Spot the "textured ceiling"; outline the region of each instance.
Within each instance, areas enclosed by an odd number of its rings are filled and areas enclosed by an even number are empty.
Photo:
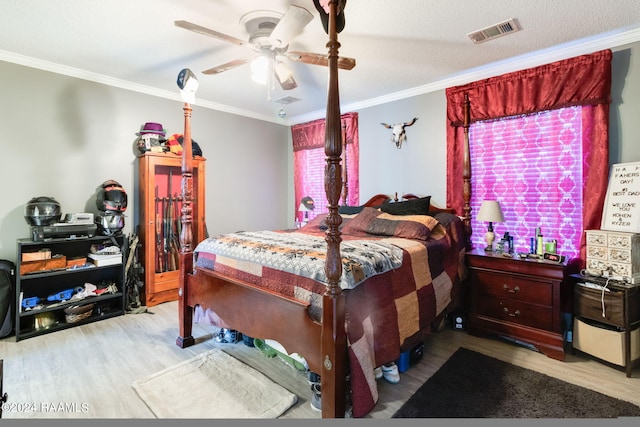
[[[313,20],[291,41],[289,49],[325,54],[327,38],[311,0],[0,0],[0,59],[178,100],[177,75],[182,68],[189,67],[198,77],[197,105],[276,122],[292,123],[325,116],[327,67],[289,62],[299,87],[288,91],[278,88],[272,92],[250,80],[249,64],[215,75],[203,75],[201,71],[247,55],[249,49],[176,27],[173,21],[186,20],[244,40],[248,37],[240,23],[241,16],[252,10],[268,10],[284,13],[291,4],[302,6],[313,14]],[[343,110],[366,106],[463,83],[485,77],[640,40],[640,8],[637,0],[400,0],[349,0],[345,11],[346,27],[339,35],[340,55],[356,58],[356,68],[339,74]],[[515,17],[522,30],[509,35],[475,45],[466,34]],[[281,105],[274,101],[287,96],[300,100],[286,105],[287,119],[279,119],[276,114]]]

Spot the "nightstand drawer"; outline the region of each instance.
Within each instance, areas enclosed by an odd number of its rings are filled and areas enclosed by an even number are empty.
[[[539,306],[525,303],[525,302],[493,297],[486,295],[478,295],[475,302],[476,314],[480,316],[484,316],[505,321],[533,327],[538,329],[549,330],[553,329],[553,314],[551,306]]]
[[[478,293],[483,293],[500,298],[507,298],[519,301],[525,301],[528,303],[548,306],[552,306],[552,284],[549,282],[529,279],[522,276],[492,271],[474,270],[472,273],[475,286]]]
[[[624,317],[625,311],[625,294],[624,290],[609,289],[605,291],[590,288],[577,284],[574,288],[574,316],[581,316],[604,323],[621,327],[625,327],[625,321]],[[640,320],[640,301],[636,298],[630,298],[628,310],[629,323],[634,323]]]

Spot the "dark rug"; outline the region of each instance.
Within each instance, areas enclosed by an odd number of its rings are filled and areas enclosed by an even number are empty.
[[[601,418],[634,417],[640,416],[640,407],[633,404],[598,393],[531,370],[516,366],[465,348],[460,348],[445,363],[393,416],[393,418]]]

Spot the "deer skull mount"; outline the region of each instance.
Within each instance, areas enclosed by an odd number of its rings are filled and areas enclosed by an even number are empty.
[[[397,148],[400,149],[404,141],[406,141],[406,133],[405,128],[412,125],[416,122],[418,118],[417,117],[412,119],[412,120],[408,122],[395,124],[391,125],[385,123],[381,123],[384,127],[388,129],[392,129],[392,136],[391,140],[395,143]]]

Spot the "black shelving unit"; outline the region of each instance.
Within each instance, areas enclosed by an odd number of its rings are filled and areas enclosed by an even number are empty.
[[[15,325],[16,341],[125,314],[125,265],[128,247],[126,237],[122,235],[112,237],[101,236],[66,239],[52,239],[35,242],[30,239],[18,239],[17,244],[16,314]],[[23,253],[37,252],[43,249],[49,249],[52,255],[64,255],[67,259],[80,258],[87,255],[94,244],[99,245],[115,245],[120,247],[124,260],[117,264],[100,267],[91,266],[59,269],[21,274]],[[47,301],[48,296],[79,287],[83,287],[88,282],[100,287],[105,283],[112,283],[117,287],[117,291],[79,299],[51,302]],[[71,323],[67,322],[64,309],[73,306],[83,306],[93,303],[93,309],[90,316],[79,321]],[[26,308],[22,306],[23,299],[37,297],[42,302],[40,307]],[[36,320],[46,316],[46,322]]]

